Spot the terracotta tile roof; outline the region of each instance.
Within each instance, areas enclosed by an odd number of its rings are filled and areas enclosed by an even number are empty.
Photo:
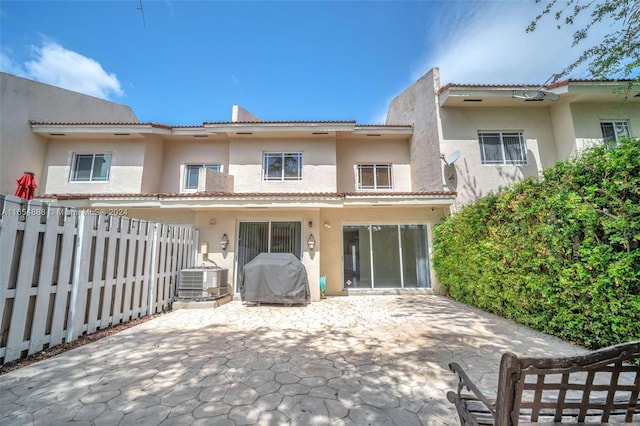
[[[145,123],[137,122],[43,122],[31,120],[30,125],[69,126],[135,126],[146,127],[150,126],[152,127],[170,129],[174,127],[166,124],[151,122],[143,122]],[[202,126],[188,126],[191,127],[204,127]]]
[[[356,124],[357,127],[388,127],[407,128],[411,128],[414,126],[411,124]]]
[[[462,88],[502,88],[507,89],[516,87],[519,88],[538,88],[542,86],[539,84],[469,84],[449,83],[439,89],[438,94],[455,87]],[[608,79],[604,80],[596,79],[565,79],[543,86],[548,89],[551,89],[567,85],[570,83],[627,83],[637,81],[632,79],[624,79],[616,80]]]
[[[452,88],[469,88],[492,89],[502,89],[523,88],[534,88],[536,89],[540,87],[540,85],[528,84],[465,84],[449,83],[442,87],[438,90],[438,94],[439,94]]]
[[[358,124],[355,120],[345,121],[332,121],[328,120],[324,121],[262,121],[250,122],[246,121],[240,122],[225,121],[205,122],[201,125],[170,125],[153,122],[59,122],[49,122],[33,120],[29,123],[33,126],[113,126],[136,127],[149,127],[166,129],[170,130],[175,129],[203,128],[214,125],[222,125],[242,127],[248,125],[275,125],[318,124],[322,125],[329,124],[352,124],[357,127],[376,127],[399,128],[412,128],[411,124]]]
[[[358,192],[354,192],[342,193],[339,195],[346,197],[370,197],[385,196],[383,197],[392,196],[406,197],[419,196],[455,196],[457,193],[454,191],[425,191],[403,192],[391,192],[369,191],[362,191]]]
[[[251,124],[255,125],[262,124],[356,124],[356,120],[320,120],[316,121],[310,120],[303,120],[297,121],[234,121],[222,121],[204,122],[203,125],[215,125],[219,124],[226,125],[232,125],[237,124],[242,125]]]
[[[180,193],[88,193],[56,194],[48,194],[36,195],[36,199],[78,200],[94,198],[142,198],[153,199],[182,198],[290,198],[336,198],[359,197],[404,197],[445,196],[455,196],[457,192],[449,191],[427,191],[405,192],[382,192],[372,191],[366,192],[348,192],[336,193],[318,192],[296,193],[262,193],[258,192],[246,193],[210,192]]]

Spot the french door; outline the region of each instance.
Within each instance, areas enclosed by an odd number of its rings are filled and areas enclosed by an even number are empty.
[[[239,277],[243,267],[261,253],[291,253],[300,259],[302,254],[302,243],[301,222],[283,221],[265,221],[261,222],[240,222],[239,227],[237,247],[236,284],[236,292],[238,292]]]
[[[428,254],[427,225],[344,225],[343,230],[343,254],[344,288],[431,288]]]

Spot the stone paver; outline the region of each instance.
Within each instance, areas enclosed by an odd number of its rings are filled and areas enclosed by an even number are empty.
[[[236,300],[216,309],[178,310],[77,349],[0,376],[0,425],[46,424],[126,425],[254,425],[457,425],[454,407],[446,399],[446,392],[454,388],[455,378],[446,365],[453,361],[460,363],[488,394],[495,390],[500,355],[507,350],[527,356],[568,356],[585,352],[580,348],[436,295],[361,296],[331,298],[305,306],[247,306]]]

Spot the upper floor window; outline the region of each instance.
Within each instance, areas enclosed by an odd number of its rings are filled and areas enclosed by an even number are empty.
[[[603,137],[605,142],[619,142],[621,138],[630,136],[629,131],[628,125],[627,121],[611,121],[609,122],[601,122],[601,128]]]
[[[358,189],[392,189],[392,168],[391,164],[358,164]]]
[[[482,164],[499,165],[510,165],[514,164],[519,165],[526,164],[526,147],[523,132],[519,131],[513,132],[478,132],[481,154],[481,160]]]
[[[73,161],[71,176],[71,181],[79,182],[92,181],[108,181],[110,172],[111,154],[75,154]]]
[[[302,153],[264,153],[263,162],[263,179],[266,181],[302,180]]]
[[[216,171],[221,171],[221,166],[218,164],[190,164],[185,166],[185,174],[184,183],[185,181],[184,189],[197,189],[198,187],[199,172],[201,168],[205,168],[210,169]]]

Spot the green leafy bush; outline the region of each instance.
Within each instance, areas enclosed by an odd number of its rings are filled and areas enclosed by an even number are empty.
[[[591,148],[577,158],[558,163],[554,168],[544,170],[542,180],[529,179],[468,205],[435,228],[433,265],[441,286],[452,298],[513,320],[536,329],[591,348],[597,348],[640,338],[640,139],[626,139],[618,145]]]

